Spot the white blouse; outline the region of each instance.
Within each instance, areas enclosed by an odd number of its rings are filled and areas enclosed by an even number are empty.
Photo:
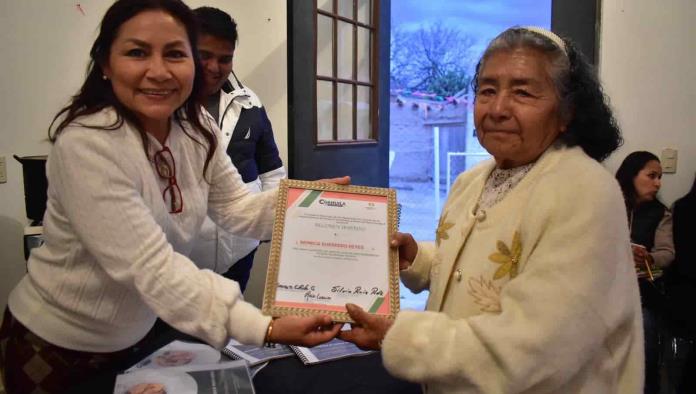
[[[484,210],[490,208],[502,200],[525,176],[533,167],[535,163],[531,163],[517,167],[508,169],[495,168],[488,177],[478,203],[478,209]]]

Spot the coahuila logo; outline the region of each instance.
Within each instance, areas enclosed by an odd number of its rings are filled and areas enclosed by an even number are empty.
[[[343,207],[347,204],[346,203],[341,201],[337,201],[321,199],[319,200],[319,204],[336,207]]]

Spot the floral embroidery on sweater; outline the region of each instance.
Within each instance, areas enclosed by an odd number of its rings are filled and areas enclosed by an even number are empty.
[[[448,212],[444,212],[439,221],[437,230],[436,231],[436,243],[439,247],[441,240],[445,240],[449,239],[448,230],[454,227],[455,223],[446,221],[447,216]]]
[[[503,278],[509,274],[510,278],[516,277],[518,273],[518,265],[522,250],[521,242],[519,232],[515,230],[511,246],[509,247],[502,241],[498,240],[496,244],[498,251],[489,255],[489,260],[493,262],[501,265],[495,273],[493,279],[495,280]]]
[[[486,280],[481,276],[478,278],[468,278],[468,292],[472,297],[477,305],[479,305],[482,312],[489,312],[496,313],[501,312],[500,295],[501,287],[494,284],[492,280]]]

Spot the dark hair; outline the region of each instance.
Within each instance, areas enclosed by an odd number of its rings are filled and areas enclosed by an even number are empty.
[[[692,198],[696,197],[696,177],[695,175],[694,180],[692,186],[690,190],[687,194],[688,196],[689,194]]]
[[[223,11],[212,7],[200,7],[193,10],[199,24],[199,31],[201,34],[210,35],[229,42],[236,46],[238,39],[237,25],[235,21],[230,15]]]
[[[102,20],[99,33],[90,51],[90,61],[87,68],[87,76],[79,92],[71,98],[71,102],[57,113],[49,127],[49,140],[55,142],[63,130],[72,122],[80,117],[96,113],[107,107],[114,107],[118,117],[113,124],[106,126],[96,126],[84,125],[85,127],[102,130],[116,130],[126,121],[134,125],[139,132],[147,155],[149,156],[149,142],[141,123],[135,114],[121,103],[114,94],[110,80],[102,79],[103,73],[102,66],[108,63],[112,44],[115,39],[122,24],[144,11],[153,10],[163,10],[172,16],[185,26],[188,38],[190,42],[195,69],[195,75],[191,94],[179,109],[173,114],[175,119],[182,127],[187,136],[203,146],[204,144],[188,132],[182,124],[184,119],[193,126],[194,130],[207,141],[207,153],[203,171],[204,175],[217,145],[215,134],[201,123],[201,110],[200,99],[203,93],[203,78],[202,67],[198,57],[197,44],[197,22],[192,12],[181,0],[117,0],[107,11]],[[64,115],[52,133],[53,125]]]
[[[692,203],[696,203],[696,176],[695,176],[690,190],[683,196],[676,201],[675,203],[681,201],[686,201],[691,200]]]
[[[615,176],[622,190],[627,210],[632,211],[636,206],[637,195],[634,184],[634,180],[640,171],[645,167],[648,162],[653,161],[660,162],[659,158],[651,152],[643,151],[637,151],[631,153],[626,157],[618,168]]]
[[[472,83],[473,91],[478,95],[478,77],[487,59],[494,53],[501,50],[509,51],[519,48],[533,48],[545,54],[551,67],[551,78],[560,101],[560,118],[568,123],[566,129],[557,139],[568,146],[579,146],[592,158],[601,162],[623,143],[621,133],[593,68],[570,40],[561,38],[565,48],[560,47],[549,38],[537,32],[522,27],[514,27],[504,31],[490,42],[478,63]]]

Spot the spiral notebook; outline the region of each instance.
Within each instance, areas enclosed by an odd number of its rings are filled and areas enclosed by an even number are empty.
[[[295,354],[287,345],[275,344],[271,347],[262,347],[250,345],[244,345],[233,339],[231,339],[227,345],[220,352],[233,359],[242,360],[246,360],[251,367],[268,361],[273,359],[277,359],[292,356]]]
[[[375,352],[368,350],[362,350],[352,343],[338,339],[334,339],[326,343],[310,348],[298,346],[290,345],[290,347],[297,355],[304,364],[308,365],[326,362],[350,357],[366,355]]]

